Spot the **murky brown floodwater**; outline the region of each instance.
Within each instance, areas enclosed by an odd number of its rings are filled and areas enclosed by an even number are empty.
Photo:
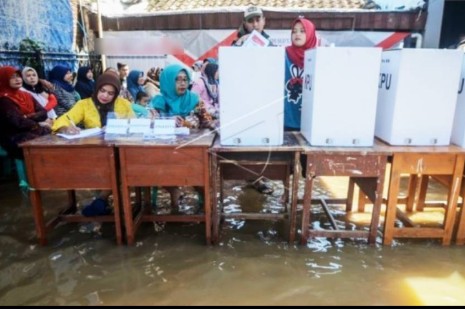
[[[144,224],[137,235],[137,245],[133,247],[115,245],[112,225],[103,226],[102,235],[80,233],[78,224],[59,225],[50,235],[48,247],[39,247],[35,238],[31,207],[27,198],[21,194],[13,179],[2,179],[0,183],[0,305],[261,305],[465,305],[465,247],[443,247],[436,241],[421,240],[415,241],[406,240],[396,241],[392,247],[382,247],[380,237],[376,246],[367,246],[363,240],[332,240],[320,239],[309,241],[308,246],[290,245],[286,242],[285,225],[281,222],[245,221],[229,221],[224,224],[220,246],[209,247],[204,244],[204,226],[196,224],[167,224],[160,232],[155,232],[153,224]],[[235,211],[246,208],[260,208],[264,203],[266,211],[281,211],[278,201],[281,188],[277,187],[273,196],[264,198],[251,190],[242,191],[242,183],[228,183],[226,211]],[[320,181],[316,189],[321,196],[343,197],[337,192],[345,192],[345,182],[332,178],[332,182]],[[46,193],[43,198],[49,216],[60,200],[65,198],[64,193]],[[167,203],[167,196],[164,192],[160,197],[161,211]],[[196,204],[189,191],[186,204]],[[81,200],[89,200],[91,193],[80,194]],[[193,211],[192,207],[184,206],[181,211]]]

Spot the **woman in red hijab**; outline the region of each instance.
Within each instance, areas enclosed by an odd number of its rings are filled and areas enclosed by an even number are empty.
[[[316,47],[318,41],[313,23],[306,19],[298,17],[292,24],[291,43],[293,45],[286,47],[285,95],[284,116],[284,122],[285,130],[294,130],[299,131],[301,126],[302,85],[303,85],[304,54],[307,49],[309,49]]]
[[[23,155],[22,150],[17,146],[22,142],[33,139],[40,136],[51,133],[50,125],[47,121],[47,111],[37,102],[33,98],[29,93],[21,90],[22,84],[21,72],[15,68],[10,66],[0,67],[0,144],[7,152],[12,157],[16,159],[23,159]]]

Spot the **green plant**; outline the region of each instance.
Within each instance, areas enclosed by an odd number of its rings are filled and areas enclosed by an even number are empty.
[[[20,62],[22,66],[29,66],[35,69],[38,73],[39,77],[44,78],[45,74],[44,69],[43,52],[45,44],[39,41],[35,41],[29,38],[24,38],[20,43],[19,49],[21,56]]]

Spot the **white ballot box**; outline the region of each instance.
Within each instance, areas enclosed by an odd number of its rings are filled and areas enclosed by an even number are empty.
[[[463,53],[457,50],[421,49],[402,49],[402,50],[383,51],[379,84],[378,100],[375,135],[381,139],[392,145],[449,145],[451,136],[455,107],[457,100],[457,86],[459,82]]]
[[[301,124],[301,132],[311,145],[318,146],[372,146],[374,141],[374,133],[381,54],[381,49],[372,47],[368,48],[348,47],[320,47],[305,51]]]
[[[283,139],[284,82],[285,52],[284,47],[220,47],[219,51],[220,107],[220,141],[222,145],[254,146],[267,145],[283,145]]]
[[[465,88],[465,53],[464,58],[462,64],[462,68],[461,77],[459,80],[458,94],[453,125],[451,140],[452,143],[460,146],[461,147],[465,148]]]

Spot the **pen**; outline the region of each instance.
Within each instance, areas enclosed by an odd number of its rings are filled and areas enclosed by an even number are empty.
[[[70,121],[71,125],[75,128],[77,128],[76,124],[74,122],[69,116],[70,115],[66,115],[67,119]]]

